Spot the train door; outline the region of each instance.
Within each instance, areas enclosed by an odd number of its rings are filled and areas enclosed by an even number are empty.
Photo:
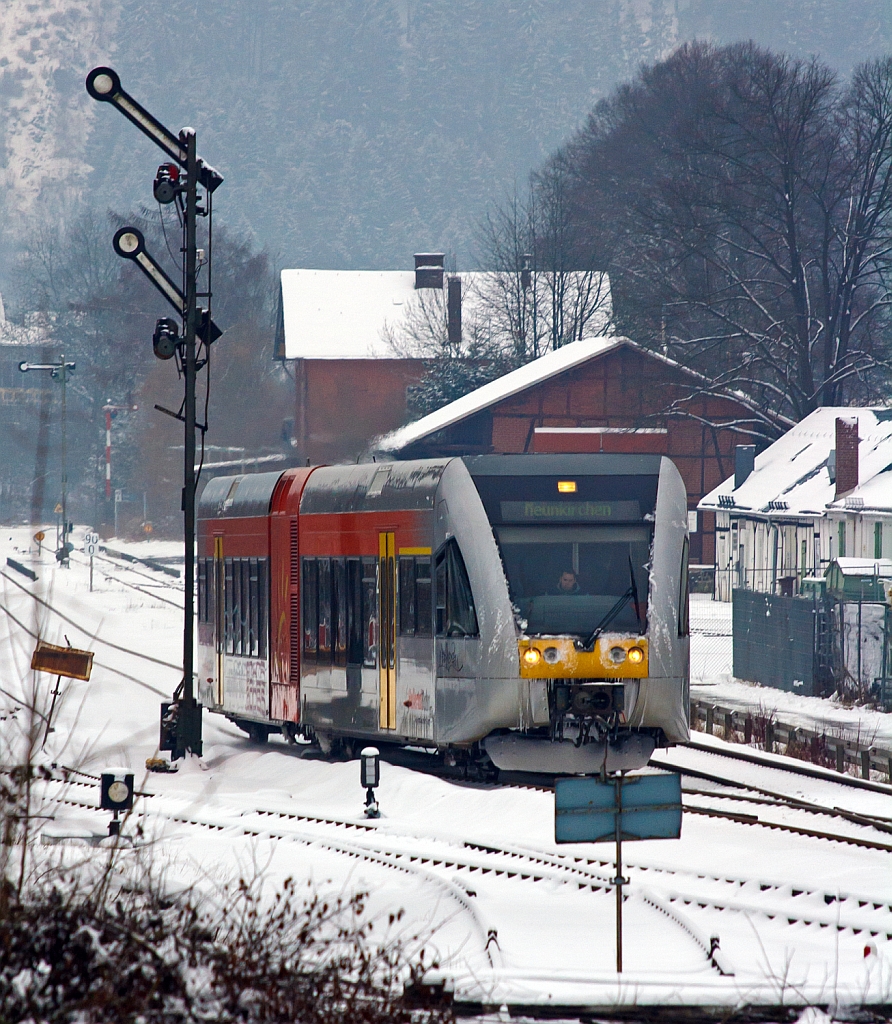
[[[379,533],[379,725],[381,729],[396,730],[396,663],[395,654],[396,632],[396,577],[395,534],[391,532]]]
[[[225,626],[224,577],[223,537],[217,534],[214,538],[214,550],[212,578],[209,582],[213,588],[213,604],[215,620],[214,627],[216,698],[217,705],[224,705],[224,648]]]

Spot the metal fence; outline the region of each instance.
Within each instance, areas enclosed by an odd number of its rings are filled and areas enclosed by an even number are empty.
[[[732,678],[732,611],[730,602],[714,601],[709,594],[691,593],[690,604],[691,657],[691,679],[695,682],[708,682]]]
[[[733,675],[738,678],[809,696],[827,696],[834,688],[834,631],[829,606],[823,601],[736,589],[732,591]]]

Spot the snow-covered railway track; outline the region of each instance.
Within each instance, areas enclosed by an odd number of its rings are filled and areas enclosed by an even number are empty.
[[[53,605],[53,603],[31,592],[25,587],[6,573],[0,570],[0,576],[12,583],[26,594],[38,604],[91,640],[104,646],[135,658],[178,671],[182,673],[182,665],[177,665],[135,650],[131,647],[125,647],[98,636],[96,630],[87,628]],[[0,610],[4,611],[20,628],[27,629],[8,607],[0,605]],[[154,689],[151,685],[142,680],[133,680]]]
[[[152,577],[147,574],[131,568],[127,563],[121,563],[98,555],[93,557],[110,565],[117,571],[113,573],[106,571],[100,565],[99,573],[105,579],[111,582],[117,583],[153,599],[172,606],[180,610],[184,608],[182,600],[178,601],[157,593],[157,589],[167,590],[182,595],[184,588]],[[150,590],[144,585],[139,585],[121,577],[124,572],[128,572],[151,581],[156,590]],[[79,556],[76,562],[83,558],[82,564],[86,564],[89,560],[84,556]]]
[[[137,568],[136,564],[128,560],[113,557],[106,554],[95,554],[94,559],[112,566],[120,571],[127,572],[152,582],[162,587],[181,592],[184,590],[184,581],[178,578],[170,577],[165,574],[159,575],[160,570],[148,571],[142,568]],[[83,560],[81,564],[87,564],[88,558],[80,552],[72,552],[77,555],[79,560]]]
[[[835,786],[892,796],[892,785],[872,780],[860,778],[804,762],[798,762],[792,759],[757,751],[750,748],[735,749],[735,745],[726,743],[721,746],[700,743],[694,739],[685,745],[673,748],[672,755],[683,754],[686,749],[714,757],[726,759],[756,768],[779,772],[784,775],[801,777]],[[658,760],[653,763],[661,764]]]
[[[423,877],[443,887],[466,909],[477,912],[470,902],[487,877],[533,883],[564,884],[593,892],[610,892],[613,864],[611,860],[527,848],[425,836],[363,822],[260,808],[221,808],[210,815],[194,813],[194,801],[152,793],[151,805],[134,814],[147,822],[157,817],[180,826],[199,827],[219,832],[233,830],[247,837],[293,840]],[[686,916],[687,911],[712,910],[762,916],[793,924],[892,938],[892,905],[849,894],[828,893],[803,885],[798,887],[750,878],[708,875],[695,871],[651,865],[635,857],[625,864],[641,897],[661,912],[673,907],[677,923],[709,954],[709,946]],[[95,802],[60,796],[59,803],[82,809],[97,809]],[[477,915],[481,934],[490,934]],[[171,803],[188,804],[187,808],[171,808]]]

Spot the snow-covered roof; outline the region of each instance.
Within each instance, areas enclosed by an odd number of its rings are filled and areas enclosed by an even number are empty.
[[[828,508],[861,508],[859,499],[863,499],[863,508],[892,511],[892,409],[823,407],[813,412],[756,457],[753,471],[740,487],[735,489],[732,475],[702,499],[697,507],[706,510],[722,508],[758,515],[801,517],[824,516]],[[838,499],[828,468],[830,454],[836,447],[836,418],[857,420],[859,435],[859,486]]]
[[[628,338],[613,336],[603,336],[571,343],[548,353],[481,387],[418,420],[377,439],[371,448],[376,451],[395,452],[528,388],[621,346],[633,344]]]
[[[852,557],[841,556],[835,559],[828,568],[828,573],[833,564],[837,565],[842,576],[892,578],[892,559]]]
[[[344,359],[357,358],[396,358],[400,355],[388,344],[385,336],[388,331],[398,334],[400,325],[423,293],[443,294],[434,289],[415,290],[415,271],[359,271],[287,269],[281,272],[282,330],[284,334],[284,358]],[[595,275],[597,282],[592,284],[592,275],[573,271],[568,288],[597,293],[596,310],[587,322],[585,333],[593,336],[604,333],[611,314],[608,275]],[[491,292],[494,274],[487,272],[469,272],[458,275],[462,282],[462,321],[467,326],[487,315],[485,293]]]
[[[415,292],[413,271],[345,271],[298,269],[285,270],[281,272],[282,306],[286,358],[344,358],[393,357],[380,336],[384,325],[400,316]]]

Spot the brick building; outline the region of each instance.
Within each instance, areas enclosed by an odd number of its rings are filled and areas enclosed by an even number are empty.
[[[407,422],[407,390],[419,382],[429,366],[424,359],[411,357],[426,338],[411,340],[412,334],[423,323],[422,335],[441,330],[460,349],[463,326],[467,336],[484,329],[492,316],[492,293],[520,284],[522,302],[546,302],[548,289],[541,276],[527,270],[517,276],[483,273],[445,274],[443,253],[416,253],[414,271],[338,271],[303,269],[284,270],[281,275],[281,296],[275,353],[289,368],[295,380],[295,410],[292,441],[298,462],[333,463],[354,460],[366,451],[371,440]],[[610,315],[609,281],[606,275],[569,272],[563,285],[567,301],[583,313],[579,326],[582,338],[603,334]]]
[[[602,337],[564,346],[417,421],[376,439],[371,451],[399,458],[417,458],[457,454],[537,452],[624,452],[668,455],[679,468],[687,488],[692,531],[691,562],[712,565],[715,551],[715,514],[696,511],[701,498],[733,473],[735,446],[751,442],[749,436],[732,427],[752,418],[743,404],[700,394],[704,380],[673,361],[646,350],[626,338]]]

